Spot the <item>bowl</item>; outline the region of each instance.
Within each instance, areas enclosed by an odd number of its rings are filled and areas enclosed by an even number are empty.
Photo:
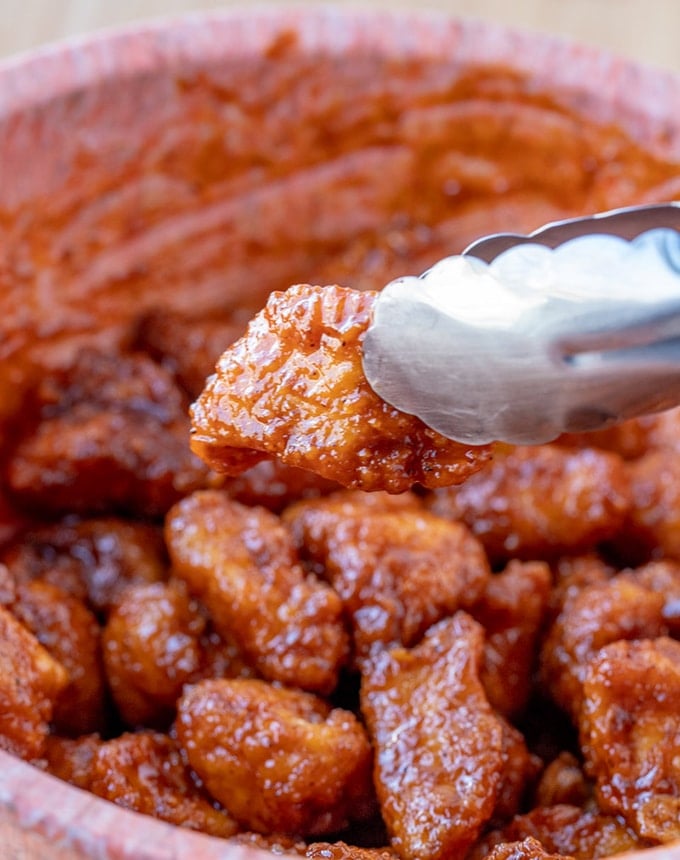
[[[558,39],[435,14],[320,8],[310,9],[250,9],[182,17],[73,41],[0,63],[0,425],[20,405],[23,389],[41,367],[61,365],[85,343],[110,348],[126,341],[132,318],[160,304],[181,311],[259,307],[270,290],[305,280],[374,287],[460,249],[479,235],[501,229],[528,231],[551,219],[630,204],[680,198],[680,77]],[[177,828],[116,807],[0,752],[0,839],[5,855],[34,860],[204,858],[264,860],[271,854]],[[680,843],[630,855],[646,860],[680,860]]]

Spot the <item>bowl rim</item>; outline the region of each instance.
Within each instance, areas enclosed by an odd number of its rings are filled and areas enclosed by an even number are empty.
[[[209,66],[228,56],[238,59],[260,54],[280,35],[294,29],[304,51],[321,50],[339,55],[360,50],[385,55],[436,60],[455,56],[462,66],[505,66],[538,78],[541,86],[553,86],[572,94],[579,106],[594,96],[584,84],[593,79],[607,81],[610,115],[600,116],[602,123],[615,119],[670,157],[680,159],[680,73],[647,66],[603,49],[561,37],[471,18],[460,18],[439,10],[374,9],[326,4],[316,6],[258,5],[154,18],[67,39],[0,60],[0,123],[65,96],[107,84],[173,68],[179,61]],[[272,852],[175,826],[117,806],[46,773],[0,749],[0,835],[4,823],[44,836],[44,849],[54,846],[66,857],[129,860],[187,860],[198,857],[210,860],[271,860]],[[680,842],[618,855],[626,860],[680,860]]]
[[[509,66],[563,92],[571,93],[580,109],[595,98],[586,83],[593,79],[607,82],[607,98],[596,98],[599,119],[603,124],[614,121],[644,138],[680,161],[680,72],[647,65],[594,45],[582,43],[568,37],[467,17],[460,17],[438,9],[374,8],[325,2],[311,7],[293,3],[273,6],[259,0],[251,6],[243,1],[229,8],[150,18],[75,36],[0,59],[0,120],[81,90],[174,67],[177,62],[198,61],[205,66],[224,58],[226,49],[235,60],[264,50],[280,35],[294,28],[302,50],[322,49],[333,54],[342,54],[348,47],[390,55],[397,49],[403,58],[455,59],[462,65]],[[232,41],[225,43],[220,36],[232,35]]]

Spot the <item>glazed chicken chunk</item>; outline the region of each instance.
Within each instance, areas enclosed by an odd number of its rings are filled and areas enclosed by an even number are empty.
[[[273,293],[264,309],[252,320],[244,336],[226,350],[192,410],[192,449],[218,472],[235,475],[266,458],[277,457],[286,464],[304,468],[343,485],[369,491],[383,489],[396,494],[417,483],[430,488],[460,483],[490,459],[489,447],[470,447],[451,441],[425,426],[421,421],[388,405],[372,391],[363,373],[361,348],[376,292],[360,292],[336,286],[320,287],[297,285],[284,292]]]

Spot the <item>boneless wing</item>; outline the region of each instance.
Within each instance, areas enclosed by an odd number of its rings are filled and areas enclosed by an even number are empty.
[[[401,648],[380,652],[362,675],[361,704],[376,754],[374,777],[381,810],[393,847],[404,860],[449,860],[463,856],[494,812],[499,796],[505,762],[503,747],[503,726],[486,699],[479,677],[484,635],[482,627],[462,611],[430,628],[422,642],[412,650]]]
[[[28,759],[39,757],[43,750],[56,700],[68,684],[68,672],[8,610],[0,606],[0,749]]]
[[[319,500],[300,502],[284,512],[283,521],[291,531],[305,559],[318,566],[343,601],[345,612],[351,623],[357,662],[367,659],[371,652],[388,646],[416,644],[431,625],[461,608],[468,608],[481,597],[490,577],[488,561],[480,544],[464,525],[442,519],[420,508],[416,497],[403,494],[397,497],[378,493],[369,495],[356,491],[343,491]],[[385,505],[372,504],[383,498]]]
[[[601,807],[611,814],[623,816],[629,825],[640,837],[661,842],[672,842],[680,837],[680,642],[666,637],[631,642],[620,640],[602,648],[589,663],[584,685],[584,701],[580,721],[581,738],[587,773],[597,780],[597,796]]]
[[[187,585],[188,590],[206,605],[216,630],[225,637],[233,639],[253,666],[267,679],[315,692],[330,693],[336,685],[339,671],[347,657],[348,639],[342,620],[342,605],[339,597],[328,585],[305,573],[299,563],[292,540],[275,515],[262,508],[246,508],[218,490],[205,490],[186,497],[170,511],[166,523],[167,543],[174,571]]]
[[[353,817],[361,817],[372,811],[371,748],[364,729],[352,712],[338,708],[332,709],[319,697],[301,691],[275,687],[257,679],[217,679],[204,681],[187,689],[179,704],[176,731],[189,762],[211,794],[227,808],[242,825],[261,832],[307,835],[337,832]]]
[[[268,457],[278,457],[285,463],[307,469],[352,488],[401,492],[417,482],[429,488],[459,483],[489,460],[490,448],[465,446],[445,438],[414,418],[388,405],[370,388],[362,368],[362,343],[376,294],[334,286],[322,287],[299,285],[271,295],[264,309],[252,320],[244,336],[226,350],[192,410],[192,449],[217,471],[234,475]]]

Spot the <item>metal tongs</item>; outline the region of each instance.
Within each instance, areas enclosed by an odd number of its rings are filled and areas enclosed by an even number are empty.
[[[370,385],[386,401],[448,437],[472,445],[497,440],[517,444],[541,444],[563,433],[598,429],[635,416],[657,412],[680,404],[680,202],[615,210],[590,217],[552,223],[527,236],[502,233],[476,241],[459,256],[445,258],[419,277],[405,277],[389,283],[379,295],[364,343],[364,369]]]

